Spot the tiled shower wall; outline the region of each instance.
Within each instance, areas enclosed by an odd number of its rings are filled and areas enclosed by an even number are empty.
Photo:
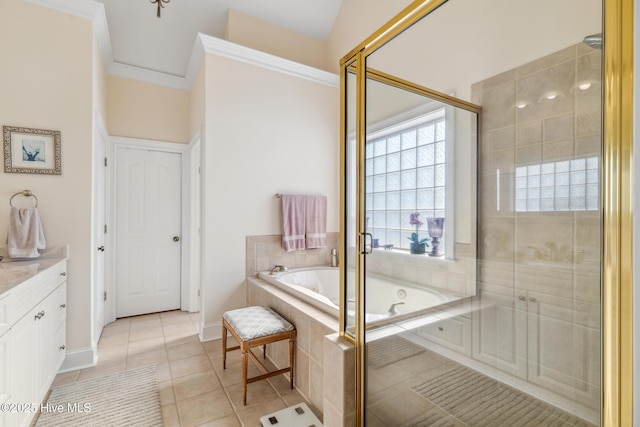
[[[505,295],[513,295],[515,290],[532,290],[555,296],[596,304],[600,303],[600,210],[588,210],[529,212],[516,211],[516,195],[516,167],[593,157],[601,164],[601,52],[581,43],[478,83],[472,86],[472,101],[483,106],[479,170],[479,279],[480,289]],[[587,91],[577,87],[584,82],[593,83]],[[552,92],[558,94],[553,100],[545,97]]]
[[[445,260],[441,258],[432,259],[427,255],[411,255],[407,253],[386,251],[382,249],[376,249],[368,256],[367,273],[372,273],[413,284],[418,287],[423,287],[439,289],[461,296],[470,296],[475,294],[476,286],[476,256],[473,245],[456,243],[455,248],[455,260]]]
[[[331,264],[331,250],[335,248],[338,252],[339,233],[335,232],[328,232],[327,237],[326,248],[321,248],[287,252],[282,249],[281,244],[281,235],[246,236],[246,273],[247,277],[254,277],[259,271],[268,271],[276,265],[283,265],[290,269],[317,266],[327,266]]]
[[[512,315],[493,326],[484,326],[484,345],[495,341],[514,353],[498,353],[497,349],[482,350],[486,363],[498,363],[490,354],[504,355],[515,374],[552,402],[567,398],[562,407],[589,420],[597,420],[600,408],[600,336],[601,194],[601,52],[581,43],[473,85],[472,101],[483,106],[479,170],[478,279],[480,296],[486,301],[502,301],[498,310],[503,313],[527,312],[525,322]],[[580,168],[589,163],[595,167],[590,172]],[[524,361],[512,358],[519,352],[524,355]],[[511,341],[509,331],[516,331]]]

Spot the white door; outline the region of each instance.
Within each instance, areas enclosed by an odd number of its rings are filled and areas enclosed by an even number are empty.
[[[95,197],[94,202],[94,263],[94,311],[93,342],[98,342],[105,323],[105,246],[106,220],[106,137],[101,131],[96,131],[96,150],[94,160],[95,175],[94,184],[94,193]]]
[[[116,317],[122,317],[170,310],[180,308],[181,272],[181,154],[123,147],[116,150],[116,274]]]

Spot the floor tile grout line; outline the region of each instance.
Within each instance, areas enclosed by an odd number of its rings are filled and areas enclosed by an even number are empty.
[[[226,386],[224,384],[211,359],[211,353],[207,352],[205,347],[205,351],[209,360],[211,362],[214,373],[220,384],[229,404],[230,405],[237,420],[241,426],[245,426],[235,406],[232,401]]]

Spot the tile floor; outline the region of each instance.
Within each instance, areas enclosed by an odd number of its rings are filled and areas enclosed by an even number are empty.
[[[407,427],[432,425],[422,421],[427,413],[441,419],[433,425],[450,427],[475,427],[462,421],[444,408],[416,392],[414,387],[427,383],[442,374],[462,365],[450,359],[426,349],[423,353],[408,357],[379,368],[368,367],[367,375],[368,385],[367,410],[367,427]],[[563,412],[559,409],[553,411],[553,415],[548,415],[545,422],[538,426],[589,427],[596,427],[573,416],[555,418]],[[495,421],[499,419],[500,413],[496,412],[493,422],[489,415],[483,426],[506,426],[506,424]],[[537,400],[531,396],[532,401]],[[526,426],[535,425],[530,423]],[[496,404],[494,408],[500,407]]]
[[[311,406],[299,392],[290,389],[288,379],[282,375],[248,385],[247,407],[242,405],[240,351],[227,353],[227,370],[222,370],[221,344],[220,340],[202,343],[198,340],[197,329],[199,315],[176,311],[166,312],[119,319],[105,327],[99,342],[99,360],[97,366],[58,375],[52,387],[63,384],[84,380],[153,364],[157,366],[160,398],[162,407],[162,414],[165,427],[180,426],[247,426],[258,427],[260,417],[298,403],[304,402]],[[250,362],[249,376],[257,375],[260,371]]]

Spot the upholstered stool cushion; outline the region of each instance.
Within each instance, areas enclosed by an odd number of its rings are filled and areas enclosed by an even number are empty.
[[[253,306],[229,311],[223,313],[223,317],[243,341],[250,341],[254,339],[290,331],[294,330],[294,326],[270,308],[259,306]]]

